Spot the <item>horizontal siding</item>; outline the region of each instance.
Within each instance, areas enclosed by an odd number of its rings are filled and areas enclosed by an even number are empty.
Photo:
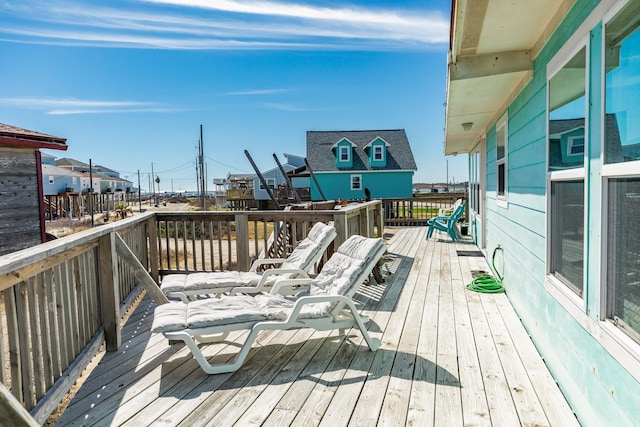
[[[0,255],[36,245],[41,243],[37,171],[35,151],[31,150],[0,150]]]
[[[637,401],[640,391],[640,385],[594,338],[583,326],[579,323],[547,292],[544,284],[546,276],[546,149],[546,64],[567,41],[599,2],[595,0],[577,0],[574,7],[535,59],[533,76],[526,86],[508,107],[508,209],[498,207],[496,202],[495,127],[487,132],[486,182],[487,186],[487,214],[483,221],[487,224],[487,252],[490,257],[497,244],[503,249],[503,253],[498,252],[498,267],[502,266],[508,296],[580,420],[586,426],[613,425],[620,426],[635,425],[640,417],[640,406]],[[600,209],[600,200],[592,200],[593,209]],[[588,285],[599,287],[599,283]]]

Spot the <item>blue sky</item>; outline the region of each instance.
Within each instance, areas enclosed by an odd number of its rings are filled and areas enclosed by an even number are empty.
[[[0,1],[0,122],[67,138],[68,152],[49,151],[55,155],[103,165],[121,172],[122,176],[135,182],[140,169],[144,189],[151,169],[161,178],[161,190],[196,189],[195,165],[200,123],[204,128],[205,157],[209,181],[233,173],[249,173],[253,171],[243,152],[246,148],[263,171],[274,167],[273,152],[283,161],[283,153],[305,155],[306,130],[406,129],[418,166],[413,182],[445,181],[447,165],[442,149],[450,0],[419,1],[299,0],[254,1],[226,0],[42,0]],[[448,158],[449,179],[467,179],[467,155]]]

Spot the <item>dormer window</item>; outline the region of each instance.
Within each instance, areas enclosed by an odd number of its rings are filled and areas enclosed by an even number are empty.
[[[377,137],[362,148],[369,154],[369,162],[370,166],[375,167],[386,167],[387,148],[391,145],[381,138]]]
[[[350,161],[351,147],[345,146],[341,146],[339,149],[340,155],[339,153],[340,161],[341,162],[348,162]]]
[[[342,138],[342,139],[335,143],[331,148],[334,152],[336,157],[336,167],[341,168],[351,168],[353,165],[353,151],[357,146],[352,142],[346,138]]]
[[[374,161],[383,161],[384,159],[383,155],[384,151],[383,152],[384,147],[379,145],[375,145],[374,148],[373,157]]]

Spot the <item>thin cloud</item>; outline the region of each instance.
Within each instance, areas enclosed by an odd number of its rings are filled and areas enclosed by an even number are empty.
[[[93,100],[83,100],[72,98],[63,98],[59,99],[49,98],[23,97],[21,98],[0,98],[0,103],[5,105],[18,108],[42,110],[51,115],[88,114],[114,113],[153,112],[163,113],[179,111],[178,109],[167,107],[157,103],[134,101],[115,101]]]
[[[188,0],[143,0],[128,10],[98,6],[89,6],[76,0],[61,5],[31,0],[26,0],[21,6],[0,10],[4,25],[0,29],[0,39],[14,42],[64,45],[132,48],[234,50],[248,49],[259,50],[272,49],[373,50],[424,49],[433,46],[447,46],[449,20],[439,14],[418,13],[396,9],[367,9],[360,7],[325,8],[293,3],[256,1],[252,2]]]
[[[286,93],[293,91],[290,89],[255,89],[257,90],[234,91],[225,93],[225,95],[238,96],[263,95],[270,95]]]

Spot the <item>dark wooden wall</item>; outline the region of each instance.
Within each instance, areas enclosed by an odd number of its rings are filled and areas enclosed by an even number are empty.
[[[0,147],[0,255],[33,246],[41,243],[39,197],[37,171],[38,166],[34,149],[16,149],[5,147]]]

